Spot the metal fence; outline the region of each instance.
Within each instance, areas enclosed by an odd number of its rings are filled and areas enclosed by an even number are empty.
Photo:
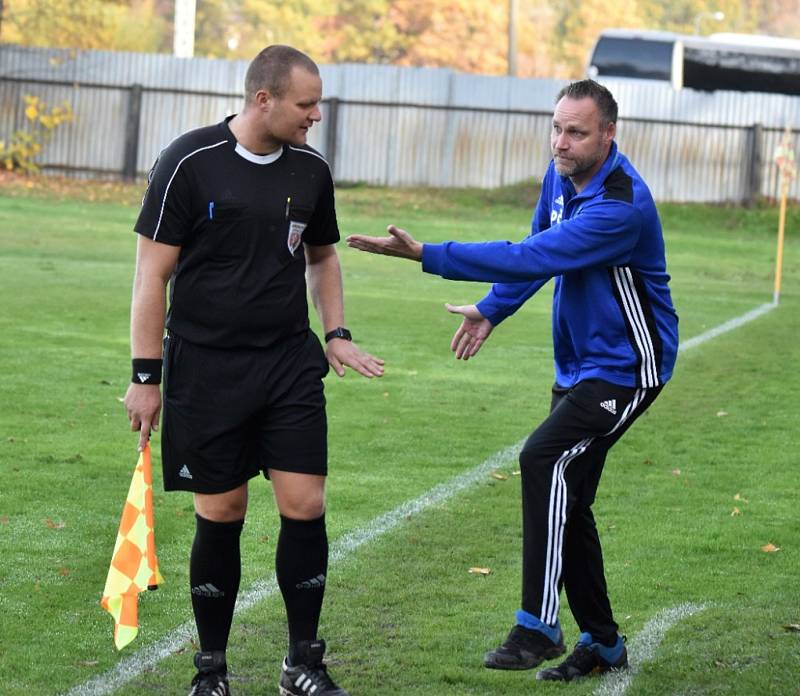
[[[323,121],[311,130],[309,143],[327,156],[337,182],[363,182],[388,186],[495,187],[541,176],[550,158],[548,138],[553,99],[564,82],[461,74],[448,70],[386,66],[342,65],[321,67],[324,86]],[[86,177],[131,178],[143,176],[161,149],[180,132],[218,121],[240,108],[246,62],[205,59],[181,59],[160,55],[27,48],[0,45],[0,141],[25,124],[23,95],[37,95],[50,104],[68,100],[77,119],[58,128],[40,159],[45,170]],[[800,98],[768,95],[674,91],[668,86],[641,82],[606,81],[621,105],[617,142],[648,182],[658,201],[748,202],[760,196],[777,197],[778,183],[771,156],[786,126],[800,134]],[[800,199],[800,184],[795,182],[789,195]]]

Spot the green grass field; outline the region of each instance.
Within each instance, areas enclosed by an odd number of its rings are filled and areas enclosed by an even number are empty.
[[[100,676],[80,693],[101,693],[118,661],[128,659],[132,676],[114,694],[182,694],[188,692],[193,646],[187,641],[155,664],[141,656],[191,619],[187,574],[194,515],[189,495],[162,493],[156,457],[156,534],[164,587],[140,598],[140,635],[122,654],[112,648],[112,620],[98,605],[137,451],[120,402],[129,378],[128,315],[135,243],[131,230],[141,189],[88,184],[40,189],[13,184],[0,191],[0,355],[2,359],[0,445],[0,693],[11,696],[59,695]],[[681,354],[674,379],[659,400],[611,453],[595,506],[616,614],[633,650],[644,626],[662,612],[689,602],[706,608],[667,630],[650,661],[637,665],[626,694],[800,694],[800,536],[796,394],[800,388],[800,210],[790,208],[781,306],[753,322]],[[411,263],[360,254],[341,245],[348,322],[359,345],[387,360],[386,375],[381,380],[328,376],[331,464],[327,524],[333,545],[387,513],[521,440],[547,412],[552,375],[548,287],[498,330],[474,360],[458,363],[448,350],[457,321],[444,310],[443,302],[465,303],[480,298],[486,287],[426,277]],[[488,475],[468,489],[415,515],[336,560],[331,567],[321,633],[328,641],[332,673],[353,695],[592,694],[599,680],[564,686],[534,682],[534,672],[504,673],[483,669],[481,656],[506,636],[519,602],[520,554],[519,487],[515,460],[497,465],[505,480]],[[662,213],[682,341],[771,300],[777,210],[664,205]],[[393,221],[425,240],[520,238],[529,226],[531,195],[523,190],[431,192],[353,188],[339,190],[337,201],[342,232],[380,232]],[[228,653],[236,696],[274,694],[286,634],[280,597],[272,594],[237,616]],[[268,484],[255,479],[243,542],[243,589],[271,577],[278,524]],[[566,605],[561,617],[568,643],[578,638]],[[487,577],[467,573],[473,565],[492,569]]]

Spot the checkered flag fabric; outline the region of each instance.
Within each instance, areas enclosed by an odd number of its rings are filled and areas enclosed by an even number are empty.
[[[113,616],[115,622],[114,641],[116,648],[120,650],[131,642],[138,634],[138,594],[146,589],[154,590],[164,581],[159,571],[155,548],[152,485],[152,467],[149,443],[141,453],[133,475],[121,519],[114,550],[101,602],[101,606]]]

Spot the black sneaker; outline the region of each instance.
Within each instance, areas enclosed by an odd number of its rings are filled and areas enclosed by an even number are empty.
[[[488,668],[511,670],[525,670],[535,667],[545,660],[556,658],[565,652],[563,637],[560,631],[557,643],[552,641],[540,631],[526,628],[515,624],[504,643],[493,651],[487,652],[484,658],[484,666]]]
[[[328,674],[327,667],[322,661],[325,650],[325,640],[316,640],[314,641],[299,641],[298,646],[298,664],[289,666],[288,659],[284,659],[279,684],[279,696],[350,696],[347,692],[336,684]]]
[[[198,671],[192,681],[192,687],[189,696],[231,696],[227,675],[227,666],[224,651],[215,651],[211,652],[197,652],[194,657],[194,663]]]
[[[616,661],[610,662],[602,658],[597,650],[597,643],[592,643],[591,634],[582,634],[581,638],[570,655],[559,665],[539,671],[536,676],[537,680],[569,681],[591,675],[598,675],[606,672],[623,670],[628,667],[627,651],[624,644],[626,640],[624,636],[619,639],[623,642],[621,654]]]

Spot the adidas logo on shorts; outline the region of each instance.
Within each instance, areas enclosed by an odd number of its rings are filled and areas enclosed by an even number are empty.
[[[610,399],[600,403],[601,408],[602,408],[614,415],[617,413],[616,406],[616,399]]]
[[[179,476],[183,478],[190,479],[194,478],[186,465],[183,465],[179,472]]]

